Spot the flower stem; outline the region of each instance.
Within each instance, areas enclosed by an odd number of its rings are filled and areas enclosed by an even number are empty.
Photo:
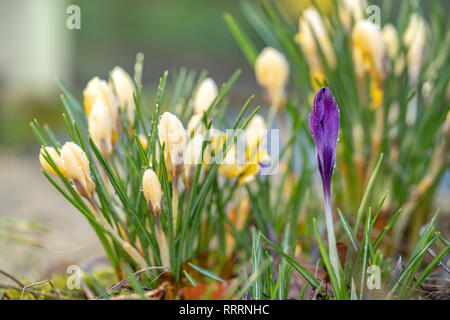
[[[329,250],[329,255],[331,263],[339,283],[340,283],[340,263],[338,254],[337,249],[336,240],[334,231],[334,227],[332,211],[331,204],[331,197],[330,186],[325,186],[325,184],[323,188],[324,190],[324,198],[325,214],[327,231]]]
[[[155,217],[156,233],[157,238],[160,252],[161,261],[163,266],[168,267],[170,267],[170,263],[169,250],[166,237],[162,229],[160,220],[160,216],[159,215]]]
[[[93,210],[94,216],[97,220],[105,229],[110,234],[112,238],[120,244],[124,250],[140,267],[144,267],[148,266],[148,264],[139,252],[132,246],[126,241],[120,237],[117,231],[110,225],[102,214],[99,207],[97,203],[92,196],[87,199],[91,206]]]
[[[172,205],[173,225],[173,233],[175,237],[177,226],[178,204],[178,197],[179,199],[178,192],[178,176],[175,176],[173,181],[172,192]]]

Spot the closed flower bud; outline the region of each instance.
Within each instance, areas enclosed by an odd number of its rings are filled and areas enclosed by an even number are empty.
[[[164,153],[165,161],[168,172],[175,176],[179,174],[183,166],[183,156],[185,145],[185,131],[181,122],[176,116],[166,111],[161,117],[158,126],[158,135],[161,146],[165,144]]]
[[[118,102],[111,89],[107,82],[98,78],[99,77],[95,77],[89,81],[86,87],[83,92],[84,98],[84,104],[86,115],[89,117],[94,105],[98,101],[102,101],[107,107],[111,116],[114,126],[116,125],[118,117]]]
[[[263,117],[259,115],[255,115],[250,122],[247,127],[245,131],[245,140],[248,148],[252,150],[257,147],[264,147],[266,146],[259,146],[262,141],[265,145],[268,129],[267,131],[267,126],[265,122]]]
[[[220,164],[218,171],[220,174],[227,178],[233,178],[239,175],[241,171],[239,165],[238,166],[237,152],[236,145],[231,145],[228,149],[224,158]]]
[[[399,51],[399,39],[397,31],[395,27],[391,24],[387,24],[383,27],[382,32],[383,36],[386,47],[386,50],[388,55],[392,62],[396,58]]]
[[[196,166],[202,163],[203,159],[202,158],[202,148],[204,139],[202,135],[198,134],[191,139],[187,145],[184,156],[184,167],[183,178],[187,187],[191,184],[195,174]]]
[[[111,84],[114,89],[116,94],[119,101],[120,107],[122,110],[126,110],[127,117],[129,125],[131,126],[134,124],[135,116],[135,104],[133,95],[135,88],[133,81],[129,74],[120,67],[115,67],[112,71],[110,76],[111,78]]]
[[[197,114],[202,114],[207,111],[210,106],[216,97],[218,93],[217,86],[213,79],[209,78],[205,78],[202,82],[196,92],[194,99],[194,112]]]
[[[147,202],[149,210],[153,215],[159,215],[161,211],[162,207],[162,190],[161,185],[157,176],[155,172],[151,169],[147,169],[144,173],[142,183],[144,196]]]
[[[420,70],[424,62],[426,46],[427,42],[427,25],[425,21],[421,16],[414,12],[411,17],[407,28],[403,38],[403,42],[407,49],[407,56],[406,58],[410,77],[413,81],[417,81],[419,76]]]
[[[188,143],[186,147],[186,149],[184,153],[184,162],[185,166],[189,166],[196,165],[202,163],[202,156],[201,158],[202,152],[203,138],[201,134],[194,136]]]
[[[295,37],[296,42],[299,43],[311,69],[322,69],[322,66],[320,53],[316,45],[316,38],[324,55],[328,65],[333,69],[336,67],[336,59],[334,51],[323,22],[319,12],[314,8],[309,8],[303,12],[303,13],[299,20],[299,32]]]
[[[274,96],[282,91],[288,81],[289,75],[289,65],[283,54],[271,47],[266,47],[261,52],[257,58],[255,64],[255,73],[257,82],[266,90],[270,96]]]
[[[61,156],[63,169],[67,176],[67,178],[71,180],[75,187],[78,193],[83,197],[90,198],[95,189],[95,185],[91,178],[88,158],[82,149],[78,145],[73,142],[66,142],[61,150]]]
[[[148,145],[148,141],[146,137],[144,136],[146,135],[140,134],[139,133],[138,138],[140,143],[144,151],[146,150]]]
[[[336,147],[338,138],[340,121],[340,114],[338,106],[329,88],[324,87],[316,94],[313,105],[313,109],[310,115],[309,120],[310,133],[314,141],[316,149],[316,155],[325,192],[330,192],[330,183],[332,174],[334,169],[336,153]]]
[[[187,127],[187,129],[189,136],[200,134],[204,135],[206,130],[206,129],[203,123],[202,124],[202,119],[203,115],[201,114],[194,114],[189,121]]]
[[[352,18],[355,23],[363,19],[364,19],[364,12],[367,5],[365,0],[343,0],[339,2],[338,12],[339,14],[339,18],[346,29],[350,30],[352,23]]]
[[[102,101],[98,100],[94,105],[90,114],[88,118],[88,130],[91,137],[94,142],[101,152],[104,157],[112,153],[113,149],[112,142],[113,128],[113,124],[111,116],[107,107]]]
[[[365,69],[364,60],[361,52],[355,47],[353,47],[352,54],[353,58],[353,62],[355,74],[359,79],[363,78],[365,74]]]
[[[66,176],[65,172],[63,169],[62,160],[55,148],[51,147],[45,147],[45,149],[50,157],[56,165],[59,170],[63,175],[65,178]],[[57,172],[56,172],[45,158],[44,155],[47,155],[44,150],[44,149],[41,148],[39,156],[39,160],[42,167],[50,173],[56,176],[58,176]]]
[[[354,48],[359,51],[360,54],[364,63],[365,69],[367,69],[373,78],[379,81],[383,80],[387,73],[386,54],[384,38],[378,26],[368,20],[362,20],[357,23],[353,29],[352,38]]]
[[[325,204],[325,214],[327,230],[330,260],[336,274],[339,276],[339,261],[333,225],[333,218],[331,204],[331,179],[335,165],[336,153],[336,149],[339,132],[340,122],[340,114],[338,106],[329,88],[323,87],[316,95],[313,105],[313,109],[309,118],[309,123],[310,133],[315,143],[316,155],[319,170],[322,180]]]

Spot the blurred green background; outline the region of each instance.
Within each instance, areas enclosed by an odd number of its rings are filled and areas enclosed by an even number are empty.
[[[97,75],[104,79],[108,78],[108,73],[114,66],[119,65],[132,74],[136,53],[142,51],[145,55],[143,82],[145,87],[155,87],[159,78],[166,69],[172,71],[184,66],[199,71],[206,69],[218,84],[227,80],[234,70],[242,67],[243,73],[234,89],[234,94],[246,96],[258,90],[252,72],[227,28],[222,16],[225,11],[241,18],[238,1],[184,0],[155,0],[151,1],[135,0],[130,1],[110,0],[57,1],[51,0],[3,0],[0,5],[2,16],[0,23],[0,38],[3,44],[0,57],[0,145],[4,148],[19,148],[34,141],[28,122],[38,116],[41,122],[50,124],[56,131],[63,123],[61,116],[62,109],[59,98],[59,90],[55,78],[60,77],[81,100],[82,90],[89,79]],[[69,30],[66,26],[66,19],[71,15],[65,11],[72,4],[79,5],[81,12],[81,30]]]
[[[229,12],[246,28],[246,23],[240,9],[240,1],[236,0],[94,0],[79,0],[75,1],[61,0],[1,0],[0,5],[0,37],[2,45],[0,52],[0,146],[9,150],[23,147],[35,142],[28,124],[33,118],[38,117],[42,123],[49,123],[57,133],[62,124],[61,117],[62,109],[59,99],[59,89],[54,78],[59,77],[81,98],[82,90],[89,79],[97,75],[104,79],[108,78],[108,73],[114,66],[119,65],[132,74],[136,53],[142,51],[145,55],[143,79],[144,88],[154,88],[165,70],[176,70],[184,66],[199,71],[206,69],[211,77],[219,84],[227,80],[234,70],[241,68],[243,72],[231,94],[243,99],[256,92],[258,98],[260,91],[256,84],[253,73],[246,62],[223,19],[223,12]],[[66,12],[70,5],[78,5],[81,11],[81,30],[69,30],[65,23],[70,14]],[[295,20],[301,10],[310,4],[312,0],[280,0]],[[395,16],[395,9],[400,1],[394,1],[391,14]],[[319,5],[326,8],[331,1],[320,1]],[[427,2],[423,1],[423,7],[427,10]],[[380,1],[369,1],[376,4]]]

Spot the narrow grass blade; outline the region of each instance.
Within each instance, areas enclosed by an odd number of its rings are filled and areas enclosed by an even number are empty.
[[[320,290],[324,289],[320,284],[320,282],[306,269],[302,266],[290,256],[283,252],[283,250],[271,241],[265,236],[261,233],[260,234],[262,239],[264,240],[272,247],[284,258],[285,258],[287,262],[305,278],[311,286]]]
[[[378,159],[377,163],[373,172],[370,178],[363,197],[359,208],[358,211],[354,228],[353,232],[355,235],[359,227],[359,224],[361,220],[363,215],[364,209],[368,200],[369,195],[371,191],[375,180],[378,173],[380,169],[383,158],[383,153],[381,153]]]
[[[212,279],[222,282],[224,282],[225,281],[218,276],[210,271],[207,270],[195,265],[191,263],[189,263],[190,266],[197,271],[203,275],[204,275]]]

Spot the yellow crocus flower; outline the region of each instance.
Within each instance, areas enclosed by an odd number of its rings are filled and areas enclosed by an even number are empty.
[[[334,51],[324,23],[317,9],[311,7],[305,10],[299,18],[299,31],[294,40],[299,44],[306,58],[311,69],[315,70],[318,69],[322,69],[321,57],[318,49],[316,45],[315,37],[321,49],[330,68],[334,69],[336,65],[336,59]]]
[[[63,169],[62,160],[56,149],[53,147],[45,147],[45,149],[50,157],[56,165],[58,169],[63,175],[65,177],[66,177],[66,173]],[[41,165],[44,169],[50,173],[55,176],[58,176],[57,172],[53,169],[53,168],[47,161],[44,156],[46,154],[43,148],[41,148],[39,156],[39,160]]]

